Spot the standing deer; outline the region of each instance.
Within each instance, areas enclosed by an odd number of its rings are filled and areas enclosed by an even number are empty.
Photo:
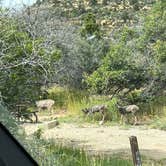
[[[106,105],[97,105],[95,106],[94,106],[90,108],[88,108],[82,109],[83,112],[88,115],[93,114],[97,112],[101,113],[103,117],[102,116],[102,121],[99,122],[99,123],[101,126],[104,122],[105,117],[105,113],[108,108]]]
[[[137,105],[133,105],[121,106],[117,105],[118,110],[121,115],[121,120],[122,124],[124,120],[124,116],[126,116],[128,114],[132,114],[134,118],[134,125],[136,125],[138,120],[136,114],[139,110],[139,107]]]
[[[54,105],[55,101],[50,99],[44,99],[46,100],[42,100],[36,101],[36,105],[39,110],[43,110],[46,109],[50,111],[51,111],[52,114],[52,106]]]

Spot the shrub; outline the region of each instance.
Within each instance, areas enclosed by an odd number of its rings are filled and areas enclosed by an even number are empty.
[[[134,89],[133,91],[129,92],[129,95],[128,93],[127,98],[129,103],[134,103],[132,104],[137,103],[141,101],[141,97],[142,91],[141,89]]]
[[[18,126],[17,127],[17,122],[15,121],[13,117],[1,101],[0,102],[0,122],[5,126],[13,133],[16,131]]]
[[[55,106],[59,108],[66,107],[67,105],[68,96],[68,92],[67,88],[65,88],[58,86],[54,86],[56,87],[53,87],[49,89],[48,90],[48,98],[54,100],[55,102]]]

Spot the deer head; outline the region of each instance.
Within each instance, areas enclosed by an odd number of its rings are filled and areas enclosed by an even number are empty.
[[[80,110],[86,114],[89,112],[88,108],[87,108]]]

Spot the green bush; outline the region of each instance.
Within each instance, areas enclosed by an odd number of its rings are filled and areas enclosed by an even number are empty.
[[[150,102],[145,103],[141,103],[140,105],[141,109],[140,109],[143,113],[144,114],[152,115],[155,116],[155,115],[161,117],[161,118],[166,115],[166,98],[165,96],[161,96],[154,99],[149,101]]]
[[[163,130],[165,130],[166,132],[166,118],[160,118],[156,116],[151,123],[150,126],[152,128]]]
[[[65,88],[57,86],[53,87],[49,89],[48,90],[48,98],[49,98],[55,101],[55,106],[61,108],[61,107],[65,107],[67,106],[68,94],[68,90]]]
[[[5,126],[13,133],[16,131],[18,126],[17,127],[17,123],[14,118],[3,104],[0,100],[0,122]]]
[[[63,87],[57,86],[51,87],[53,88],[48,89],[48,98],[53,99],[55,102],[55,107],[58,108],[62,109],[66,109],[70,112],[78,112],[81,107],[82,104],[83,106],[85,102],[86,103],[88,99],[88,93],[84,91],[78,90],[70,89]]]
[[[86,38],[87,37],[93,36],[93,35],[99,39],[100,37],[101,39],[101,32],[98,24],[97,24],[95,15],[93,13],[89,13],[85,15],[83,20],[83,24],[81,30],[81,36]]]
[[[127,98],[130,104],[131,103],[139,103],[137,102],[141,101],[141,97],[142,91],[141,89],[134,89],[134,90],[130,92],[127,96]]]

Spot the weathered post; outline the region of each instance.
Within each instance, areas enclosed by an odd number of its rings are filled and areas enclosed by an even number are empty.
[[[133,136],[129,137],[131,148],[132,155],[133,159],[134,166],[142,166],[140,153],[139,150],[138,146],[137,137]]]

